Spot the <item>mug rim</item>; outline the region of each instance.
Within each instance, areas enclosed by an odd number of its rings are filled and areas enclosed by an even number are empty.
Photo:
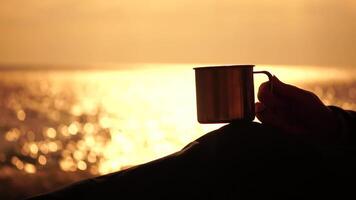
[[[218,69],[233,68],[252,68],[256,65],[246,64],[242,65],[242,64],[240,65],[218,65],[206,66],[196,67],[192,69],[196,70],[211,69]]]

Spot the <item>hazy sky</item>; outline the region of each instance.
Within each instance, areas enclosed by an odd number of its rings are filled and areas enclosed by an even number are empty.
[[[356,66],[356,0],[350,0],[164,0],[0,0],[0,63],[45,64],[85,64],[108,63],[143,62],[243,63],[266,64],[336,65]]]

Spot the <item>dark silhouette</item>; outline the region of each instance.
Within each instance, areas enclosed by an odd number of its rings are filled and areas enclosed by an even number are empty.
[[[263,124],[246,121],[237,121],[211,132],[192,142],[179,152],[157,160],[122,171],[83,181],[57,191],[33,198],[33,200],[42,199],[123,199],[127,198],[168,199],[248,199],[273,197],[286,198],[294,197],[313,198],[333,197],[339,199],[343,197],[351,198],[356,196],[354,192],[356,176],[356,148],[355,144],[356,126],[356,113],[352,111],[346,111],[333,106],[327,107],[312,93],[284,83],[273,77],[273,94],[269,89],[269,81],[261,85],[258,96],[260,102],[256,104],[257,117]]]

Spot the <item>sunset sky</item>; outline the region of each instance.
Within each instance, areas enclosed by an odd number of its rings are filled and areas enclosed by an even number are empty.
[[[350,0],[223,0],[74,0],[0,0],[0,64],[53,64],[82,65],[100,63],[125,63],[129,62],[172,63],[251,63],[256,64],[356,66],[356,0]]]

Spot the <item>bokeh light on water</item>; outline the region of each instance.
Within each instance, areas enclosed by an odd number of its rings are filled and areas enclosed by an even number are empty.
[[[58,185],[89,177],[108,173],[120,170],[164,156],[177,151],[196,138],[223,125],[201,125],[197,123],[196,116],[194,74],[191,66],[184,66],[176,67],[170,67],[135,70],[103,71],[6,71],[0,72],[0,106],[1,110],[0,121],[0,170],[3,174],[0,179],[13,178],[19,179],[30,176],[39,178],[37,187],[52,188]],[[355,71],[340,70],[336,68],[325,70],[318,68],[298,68],[266,67],[260,66],[259,69],[266,69],[277,75],[281,80],[292,83],[313,91],[319,95],[326,104],[338,105],[344,108],[356,110],[356,86]],[[259,84],[267,78],[256,76],[255,88],[256,92]],[[74,176],[74,179],[67,180],[60,176]],[[52,172],[63,172],[53,177]],[[52,183],[59,180],[57,185]],[[48,180],[49,173],[52,177]]]
[[[30,174],[48,170],[62,170],[68,172],[85,171],[93,175],[105,174],[155,159],[177,151],[192,140],[220,125],[201,126],[196,123],[195,110],[193,76],[180,71],[172,72],[168,70],[135,70],[131,71],[41,71],[3,72],[1,84],[2,91],[1,107],[4,112],[1,117],[2,142],[2,166],[8,165]]]

